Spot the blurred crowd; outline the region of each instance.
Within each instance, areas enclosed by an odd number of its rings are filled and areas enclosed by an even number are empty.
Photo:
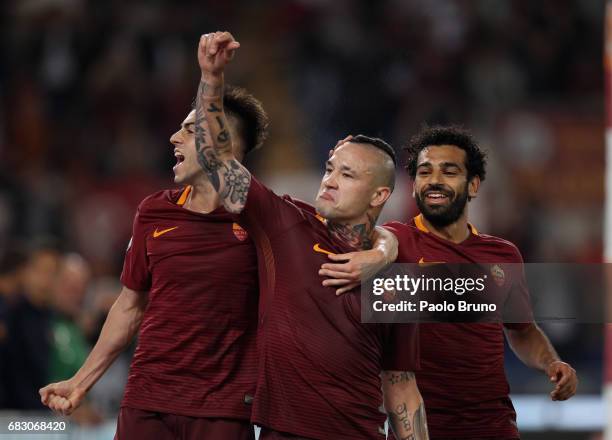
[[[228,75],[229,81],[247,88],[264,103],[272,121],[269,143],[249,163],[266,181],[278,183],[278,188],[309,200],[319,177],[319,167],[328,149],[349,132],[385,137],[401,153],[401,147],[422,123],[460,123],[471,129],[489,150],[489,172],[482,196],[473,204],[471,218],[480,230],[516,241],[526,261],[600,262],[604,167],[603,46],[604,0],[376,0],[177,1],[22,0],[0,3],[0,244],[2,259],[0,310],[1,369],[4,378],[0,407],[29,408],[36,406],[37,388],[46,382],[69,377],[84,359],[119,288],[117,282],[137,203],[148,193],[171,185],[173,157],[168,139],[189,111],[198,79],[195,50],[200,33],[228,29],[243,44]],[[550,333],[564,356],[584,361],[596,390],[601,359],[600,327],[590,326]],[[393,216],[406,221],[414,212],[407,181],[398,188]],[[119,394],[102,397],[99,412],[116,404]],[[531,384],[517,383],[519,390],[530,391]],[[117,377],[125,376],[125,367],[118,367]]]
[[[50,382],[57,382],[70,378],[79,369],[99,335],[107,314],[118,295],[119,287],[117,280],[103,278],[93,279],[91,267],[79,254],[61,251],[60,245],[47,238],[27,246],[10,244],[0,258],[0,409],[5,408],[23,411],[42,410],[38,390]],[[130,351],[124,353],[104,378],[103,382],[94,387],[89,402],[77,411],[74,420],[86,424],[95,424],[114,414],[118,409],[127,375],[127,368],[131,355]]]

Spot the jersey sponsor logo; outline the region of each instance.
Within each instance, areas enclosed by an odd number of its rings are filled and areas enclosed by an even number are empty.
[[[498,265],[496,264],[491,267],[491,273],[494,281],[500,288],[505,282],[505,273],[503,269]]]
[[[333,252],[323,249],[320,247],[320,243],[316,243],[313,247],[313,249],[315,252],[322,253],[329,255],[335,255]]]
[[[178,226],[174,226],[176,227],[171,227],[166,229],[160,230],[158,230],[157,227],[153,233],[153,238],[157,238],[162,235],[174,230],[178,228]]]
[[[238,223],[233,223],[232,227],[232,231],[235,236],[238,240],[243,241],[247,239],[248,235],[247,231],[242,228]]]
[[[420,267],[424,267],[441,264],[447,263],[443,261],[425,261],[424,257],[421,257],[418,262],[418,263]]]

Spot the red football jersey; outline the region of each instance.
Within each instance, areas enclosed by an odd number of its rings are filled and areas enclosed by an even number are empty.
[[[129,289],[148,292],[149,302],[143,319],[122,405],[140,409],[200,417],[250,418],[250,399],[254,394],[257,364],[256,347],[257,305],[258,301],[256,251],[246,231],[236,223],[236,217],[219,208],[208,214],[201,214],[182,208],[190,188],[162,191],[146,198],[140,205],[134,220],[133,236],[126,254],[121,281]]]
[[[257,247],[260,279],[260,314],[258,346],[260,364],[252,420],[256,423],[278,431],[314,439],[384,439],[382,428],[386,417],[379,409],[382,403],[380,370],[413,371],[418,368],[418,334],[416,325],[395,326],[378,324],[361,324],[360,319],[361,305],[360,292],[356,290],[339,297],[335,295],[335,289],[321,286],[323,278],[317,274],[322,263],[329,261],[327,254],[352,251],[347,245],[331,237],[322,219],[313,210],[300,207],[289,198],[277,196],[253,178],[246,206],[241,216]]]
[[[519,437],[516,422],[516,415],[509,396],[509,389],[504,368],[504,344],[503,323],[491,323],[454,324],[449,323],[422,323],[420,327],[421,369],[417,374],[417,382],[424,399],[431,439],[466,439],[491,438],[506,439]],[[470,224],[471,236],[458,245],[428,232],[419,214],[412,225],[393,222],[384,225],[395,234],[400,242],[397,263],[437,262],[458,263],[490,263],[506,273],[507,294],[512,300],[524,303],[521,309],[529,309],[529,295],[523,273],[514,269],[521,266],[510,264],[513,269],[505,268],[504,263],[522,263],[522,258],[516,246],[505,240],[480,233]],[[519,328],[529,324],[504,324],[508,327]]]

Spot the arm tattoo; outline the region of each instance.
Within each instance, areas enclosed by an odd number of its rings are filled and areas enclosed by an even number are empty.
[[[220,85],[213,85],[209,84],[204,81],[200,81],[200,91],[199,96],[210,99],[213,98],[221,98],[223,91],[223,87]]]
[[[368,212],[367,217],[368,219],[366,223],[350,226],[332,222],[328,222],[328,228],[331,235],[335,236],[350,245],[356,249],[371,249],[373,246],[373,239],[376,222],[377,219]]]
[[[224,199],[228,199],[233,204],[238,204],[243,207],[246,203],[250,181],[250,176],[245,173],[243,168],[240,165],[237,160],[231,160],[229,163],[229,167],[225,167],[223,178],[225,183],[225,190],[221,196]]]
[[[206,174],[213,187],[219,194],[226,209],[231,212],[240,212],[245,205],[250,184],[250,173],[233,157],[231,139],[222,105],[222,96],[223,90],[222,86],[213,86],[201,80],[198,92],[198,98],[196,104],[195,141],[198,163]],[[228,154],[232,157],[227,159]]]
[[[400,374],[392,373],[388,374],[390,384],[393,385],[400,383],[404,383],[409,382],[415,378],[415,377],[414,373],[406,371],[402,372],[398,373]]]
[[[217,112],[221,112],[221,109],[217,106],[216,106],[214,102],[211,102],[207,110],[208,112],[213,113]]]
[[[395,409],[392,413],[392,417],[394,417],[396,424],[399,422],[405,431],[411,431],[412,427],[410,420],[406,403],[402,403],[397,405]]]
[[[393,411],[389,414],[391,427],[396,435],[400,440],[428,440],[429,438],[427,425],[424,408],[422,402],[412,416],[412,421],[411,419],[407,404],[403,402],[396,405]],[[408,433],[407,436],[403,434]]]
[[[195,143],[198,162],[207,175],[214,189],[218,192],[220,188],[219,170],[223,169],[223,163],[220,161],[216,152],[212,147],[206,143],[206,129],[204,128],[205,118],[201,114],[201,110],[198,104],[196,108],[195,135]]]

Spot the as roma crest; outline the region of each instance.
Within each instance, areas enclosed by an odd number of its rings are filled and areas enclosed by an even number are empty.
[[[505,273],[503,269],[497,264],[496,264],[491,267],[491,274],[495,283],[500,287],[504,285],[505,281]]]
[[[247,239],[248,238],[248,234],[239,224],[235,223],[233,223],[232,228],[232,230],[235,236],[238,240],[243,241]]]

